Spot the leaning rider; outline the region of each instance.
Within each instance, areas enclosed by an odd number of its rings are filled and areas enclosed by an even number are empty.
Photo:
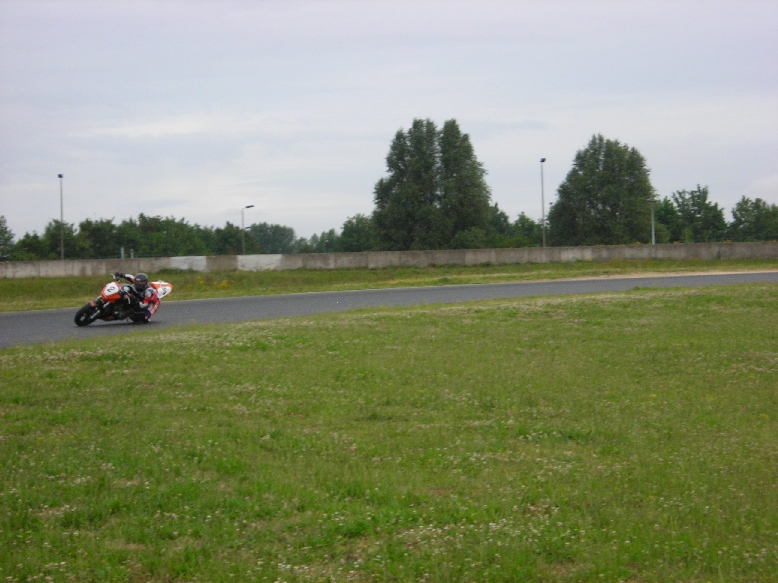
[[[136,303],[141,311],[143,316],[142,322],[147,323],[151,317],[158,309],[160,302],[156,289],[149,285],[148,276],[144,273],[139,273],[134,276],[130,274],[125,274],[117,271],[114,276],[117,282],[121,277],[133,283],[130,288],[132,296],[130,299],[132,303]]]

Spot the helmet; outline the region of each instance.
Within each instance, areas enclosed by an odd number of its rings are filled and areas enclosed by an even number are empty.
[[[147,289],[149,280],[148,281],[148,276],[144,273],[140,273],[135,275],[133,283],[134,289],[139,293],[143,292]]]

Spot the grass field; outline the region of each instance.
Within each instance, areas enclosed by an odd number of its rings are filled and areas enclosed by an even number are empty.
[[[0,581],[544,581],[717,582],[778,581],[778,289],[770,284],[505,301],[440,307],[377,310],[304,318],[151,332],[145,329],[127,336],[3,349],[0,361]]]
[[[778,269],[778,260],[657,261],[620,261],[509,265],[449,266],[414,268],[269,271],[261,272],[224,272],[202,273],[171,270],[150,275],[153,280],[161,278],[174,284],[174,292],[168,301],[221,297],[378,288],[501,282],[615,275],[656,272],[658,273],[769,269]],[[107,275],[88,277],[0,279],[0,312],[76,307],[97,296],[111,276]]]

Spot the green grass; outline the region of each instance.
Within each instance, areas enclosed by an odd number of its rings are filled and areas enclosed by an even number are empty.
[[[138,331],[126,336],[0,350],[0,581],[330,581],[776,581],[778,575],[778,289],[770,284],[505,301],[407,309],[365,310],[343,314],[218,326]]]
[[[167,301],[191,299],[358,289],[502,282],[648,273],[694,272],[724,270],[778,269],[778,260],[754,260],[678,261],[662,260],[558,263],[542,264],[463,266],[436,266],[424,268],[305,270],[252,272],[224,272],[202,273],[173,270],[150,274],[152,280],[161,278],[174,284],[174,292]],[[76,307],[97,296],[110,275],[88,277],[0,279],[0,312]]]

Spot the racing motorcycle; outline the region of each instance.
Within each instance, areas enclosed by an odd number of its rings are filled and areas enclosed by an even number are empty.
[[[140,322],[144,320],[144,310],[140,308],[139,304],[132,291],[131,284],[120,284],[118,278],[114,275],[114,281],[110,282],[104,286],[99,297],[83,306],[76,314],[74,319],[76,326],[86,326],[97,320],[110,321],[116,321],[128,319],[134,322]],[[163,281],[149,282],[149,285],[155,289],[160,299],[169,295],[172,291],[173,285]]]

